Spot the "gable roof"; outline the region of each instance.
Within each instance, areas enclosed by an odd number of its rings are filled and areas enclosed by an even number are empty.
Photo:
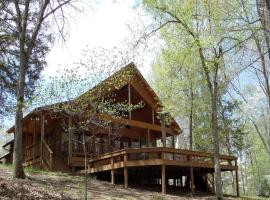
[[[75,102],[82,98],[88,98],[90,94],[92,96],[96,96],[98,92],[101,97],[109,93],[120,89],[124,86],[128,84],[132,85],[133,87],[151,107],[157,112],[162,111],[162,104],[159,98],[140,72],[133,62],[132,62],[127,65],[95,86],[72,101]],[[57,104],[52,104],[54,105],[49,105],[41,107],[36,108],[25,116],[24,119],[31,117],[39,112],[49,110],[52,106]],[[169,113],[168,115],[172,120],[172,125],[177,129],[178,129],[181,134],[182,130],[179,125]],[[7,133],[10,133],[14,131],[14,126],[7,130]],[[65,104],[69,102],[61,102],[60,104]]]
[[[144,100],[152,107],[156,110],[160,109],[161,107],[161,103],[158,97],[154,91],[150,86],[138,69],[133,62],[127,65],[106,79],[83,94],[79,97],[77,99],[83,98],[84,96],[86,97],[90,96],[88,95],[95,96],[97,92],[99,95],[103,96],[110,92],[120,89],[124,86],[128,84],[132,85],[137,91],[139,94],[145,98]],[[139,89],[141,89],[146,89],[143,91]]]

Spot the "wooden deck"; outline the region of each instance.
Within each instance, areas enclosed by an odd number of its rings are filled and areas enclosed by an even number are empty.
[[[174,166],[187,167],[193,167],[209,169],[213,169],[214,167],[213,154],[204,152],[184,150],[171,148],[157,147],[148,147],[144,148],[131,148],[120,150],[105,154],[89,160],[88,173],[94,173],[109,170],[127,167],[153,166],[158,165]],[[220,162],[222,171],[229,171],[237,169],[236,161],[236,157],[232,156],[222,155],[220,157]],[[80,158],[72,158],[77,160]]]
[[[207,178],[207,173],[213,176],[214,170],[214,158],[212,153],[203,152],[178,149],[166,147],[146,147],[144,148],[128,148],[104,154],[88,160],[88,167],[87,171],[81,169],[80,173],[85,173],[101,175],[111,179],[111,183],[115,184],[115,176],[121,176],[126,189],[128,186],[129,180],[137,181],[141,175],[148,179],[149,182],[153,181],[162,186],[162,193],[166,194],[166,185],[168,185],[168,180],[171,179],[175,182],[182,182],[182,178],[185,176],[191,182],[184,184],[193,192],[193,187],[186,185],[188,184],[197,186],[197,188],[202,187],[198,181],[198,177],[203,181],[203,177]],[[238,177],[237,172],[238,169],[237,164],[237,156],[220,155],[220,159],[221,171],[235,171],[237,177]],[[82,167],[84,163],[84,157],[72,157],[70,160],[70,164],[78,164]],[[211,184],[213,189],[214,182],[213,179]],[[239,188],[237,183],[236,189],[238,192]],[[197,181],[195,184],[194,180],[195,176]],[[238,178],[236,178],[236,182],[238,182]]]

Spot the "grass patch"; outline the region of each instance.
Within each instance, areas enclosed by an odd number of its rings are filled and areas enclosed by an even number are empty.
[[[4,163],[0,164],[0,167],[3,168],[8,169],[12,169],[13,167],[13,165],[11,164],[2,164]]]
[[[269,200],[270,198],[265,197],[251,196],[242,196],[238,199],[241,200]]]

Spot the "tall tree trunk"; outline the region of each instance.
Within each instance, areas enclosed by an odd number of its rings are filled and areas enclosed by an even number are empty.
[[[241,173],[242,187],[244,195],[246,194],[245,187],[245,182],[243,170],[243,166],[241,164],[241,169],[240,167],[241,171],[240,169]]]
[[[231,155],[230,140],[230,135],[227,122],[226,120],[224,111],[222,111],[222,119],[225,133],[226,141],[227,151],[228,155]],[[236,193],[235,188],[235,177],[233,171],[231,171],[232,181],[232,186],[233,194],[235,194]]]
[[[14,175],[13,173],[14,178],[25,178],[25,174],[23,168],[22,147],[22,123],[23,115],[24,99],[24,95],[25,77],[27,66],[26,57],[24,53],[21,53],[20,69],[18,82],[17,85],[17,102],[16,106],[15,127],[15,136],[14,155],[13,159],[14,167]]]
[[[222,190],[221,174],[220,163],[219,143],[219,138],[217,126],[217,88],[218,87],[214,86],[213,92],[211,96],[211,106],[212,110],[211,117],[211,126],[213,139],[214,145],[214,163],[215,177],[216,195],[218,200],[223,199]]]
[[[247,154],[249,158],[251,166],[252,171],[253,181],[254,194],[257,195],[257,186],[256,180],[255,176],[256,178],[255,174],[254,165],[252,156],[250,152],[247,153]]]
[[[251,25],[251,22],[249,18],[245,3],[243,0],[241,0],[241,5],[242,3],[243,10],[245,13],[245,17],[247,21],[252,34],[252,38],[253,38],[256,45],[256,47],[258,51],[261,63],[261,69],[260,71],[263,75],[263,81],[261,81],[258,76],[259,82],[263,82],[264,83],[260,85],[266,96],[268,103],[268,110],[269,120],[270,118],[270,93],[269,74],[267,68],[266,60],[265,58],[264,51],[261,40],[259,39],[258,35]],[[270,60],[270,42],[269,38],[270,30],[269,2],[267,3],[268,0],[256,0],[257,11],[259,16],[260,16],[260,20],[264,34],[265,38],[265,42],[268,50],[268,56]],[[270,140],[265,138],[262,134],[258,126],[252,116],[251,115],[251,119],[254,126],[258,135],[262,142],[264,147],[267,152],[269,160],[270,160]],[[264,130],[267,132],[265,133],[269,135],[270,138],[270,130]],[[243,100],[247,103],[245,99]],[[266,13],[268,13],[268,17],[267,15]]]
[[[191,100],[190,105],[191,103],[190,107],[190,110],[189,123],[189,147],[190,150],[193,150],[193,100],[194,96],[193,91],[191,86],[190,90],[191,89],[190,95],[191,99],[190,102]]]

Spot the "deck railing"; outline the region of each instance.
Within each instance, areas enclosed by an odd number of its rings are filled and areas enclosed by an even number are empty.
[[[125,149],[101,155],[89,160],[89,168],[95,169],[96,168],[104,170],[104,169],[108,169],[113,167],[116,168],[125,166],[130,167],[134,166],[155,165],[161,165],[165,164],[172,165],[188,166],[195,167],[200,167],[213,168],[214,164],[213,158],[213,154],[204,152],[196,151],[184,150],[171,148],[155,147],[148,147],[144,148],[135,148]],[[220,163],[223,168],[227,169],[231,168],[236,167],[236,157],[224,155],[220,155]]]
[[[85,151],[84,149],[84,145],[82,142],[73,140],[72,143],[71,148],[72,146],[72,156],[84,156],[85,152],[89,157],[96,155],[99,155],[111,152],[112,151],[112,147],[110,145],[102,143],[94,143],[89,142],[85,144]],[[69,145],[67,140],[63,145],[63,151],[64,155],[68,155],[68,149]]]

